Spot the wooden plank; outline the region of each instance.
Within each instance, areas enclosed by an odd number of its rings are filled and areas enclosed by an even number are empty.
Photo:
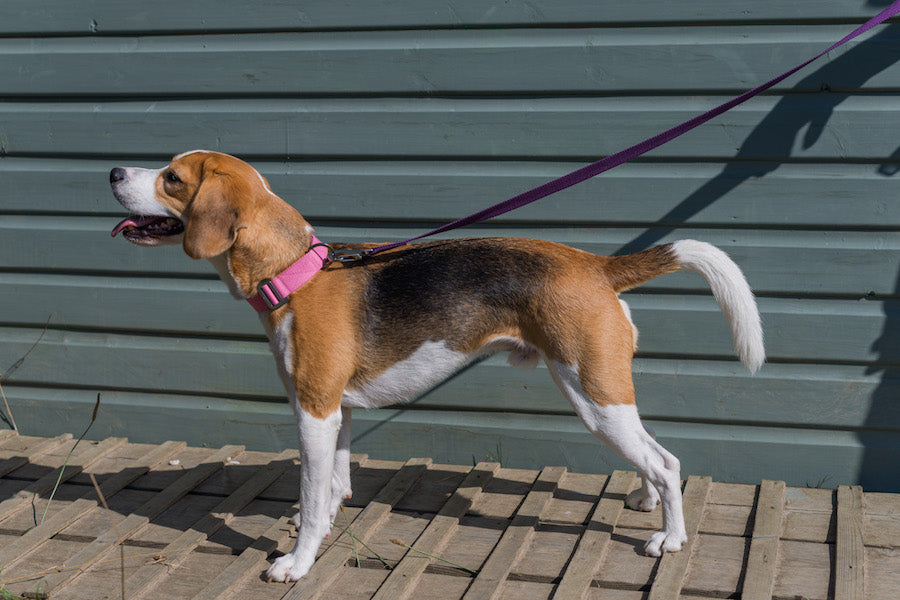
[[[580,97],[517,99],[398,98],[382,99],[262,99],[95,102],[4,102],[0,107],[0,121],[4,122],[6,155],[97,156],[133,155],[137,138],[143,155],[167,156],[197,146],[236,153],[246,157],[275,156],[282,158],[442,158],[566,159],[587,162],[617,151],[721,104],[721,97]],[[783,161],[859,160],[879,164],[894,153],[900,132],[899,103],[884,95],[851,95],[836,105],[827,96],[798,94],[784,100],[768,95],[717,118],[715,127],[699,127],[690,133],[645,155],[645,159],[727,159]],[[797,146],[793,140],[807,122],[827,123],[826,133]]]
[[[380,0],[351,5],[327,2],[304,5],[301,12],[293,4],[258,0],[198,0],[182,6],[175,3],[155,3],[151,5],[127,6],[116,0],[91,0],[75,6],[66,0],[54,0],[37,5],[27,0],[6,0],[0,7],[0,34],[59,33],[90,35],[170,31],[219,31],[223,32],[268,30],[377,29],[421,27],[452,28],[495,26],[573,25],[656,23],[697,23],[789,21],[795,23],[841,20],[855,22],[872,13],[873,8],[844,0],[821,0],[813,16],[801,6],[776,0],[758,0],[751,5],[734,0],[696,0],[689,4],[662,2],[654,3],[652,10],[642,10],[630,3],[599,4],[588,0],[557,2],[550,0],[508,0],[501,2],[478,0]],[[177,21],[165,17],[170,11],[168,4],[181,10]]]
[[[756,506],[752,537],[741,594],[742,600],[767,600],[772,597],[778,565],[778,556],[784,512],[785,484],[780,481],[764,480],[760,485],[758,498]]]
[[[560,600],[580,600],[586,597],[598,568],[603,561],[620,514],[624,507],[624,498],[631,491],[636,474],[631,471],[613,471],[594,509],[586,529],[579,540],[572,556],[563,573],[561,581],[554,591],[552,598]]]
[[[545,467],[535,481],[531,491],[526,496],[503,535],[473,581],[465,595],[463,600],[485,600],[497,598],[506,580],[517,560],[526,547],[543,512],[552,498],[555,490],[566,471],[566,467]]]
[[[11,429],[7,429],[3,430],[0,430],[0,443],[10,438],[17,436],[18,434],[17,432]]]
[[[690,476],[685,486],[683,503],[685,522],[688,539],[680,551],[675,553],[665,553],[660,560],[658,568],[650,590],[649,600],[660,600],[671,599],[676,600],[680,597],[684,578],[687,572],[693,549],[696,544],[704,507],[712,484],[711,478],[704,476]]]
[[[666,216],[681,203],[695,198],[703,207],[678,216],[680,222],[693,225],[822,226],[877,226],[900,221],[900,207],[878,200],[891,193],[893,181],[867,164],[772,164],[747,161],[728,164],[686,163],[629,163],[544,200],[491,220],[496,224],[505,223],[513,232],[517,225],[530,224],[538,237],[549,233],[539,229],[549,224],[652,224],[672,218]],[[278,195],[298,208],[310,222],[358,217],[373,220],[449,221],[567,173],[578,165],[571,162],[531,161],[416,161],[414,165],[401,161],[314,160],[291,162],[258,156],[251,161]],[[30,214],[67,214],[88,217],[117,210],[107,182],[110,169],[125,163],[157,168],[169,160],[169,154],[154,159],[125,157],[110,159],[6,157],[0,163],[0,177],[19,193],[5,199],[4,210]],[[844,231],[850,238],[829,237],[830,246],[850,250],[858,245],[856,233]],[[809,234],[795,229],[790,235],[791,243]],[[756,232],[743,232],[739,244],[753,238]],[[373,197],[362,209],[359,203],[362,197]],[[195,272],[209,272],[208,267],[198,266]],[[854,197],[852,210],[848,210],[848,197]],[[611,229],[602,237],[618,235]],[[715,196],[715,202],[702,201]]]
[[[432,559],[425,554],[438,555],[453,533],[461,519],[467,512],[487,484],[500,468],[500,464],[493,462],[480,462],[473,468],[438,513],[412,545],[420,552],[408,550],[372,598],[372,600],[401,600],[409,596]]]
[[[126,588],[133,598],[139,597],[166,576],[170,568],[176,568],[185,562],[196,547],[207,539],[220,528],[224,526],[242,509],[294,464],[293,458],[299,454],[296,450],[285,450],[263,467],[256,471],[254,475],[218,504],[208,513],[160,551],[160,555],[165,557],[165,561],[153,562],[145,565],[136,572],[129,575],[126,580]]]
[[[84,442],[85,446],[79,449],[71,456],[67,465],[59,467],[22,489],[12,497],[0,502],[0,520],[5,519],[15,512],[31,504],[35,497],[49,492],[58,483],[63,483],[82,471],[88,466],[128,442],[125,438],[108,438],[98,443]]]
[[[864,503],[862,486],[839,486],[837,492],[837,522],[834,573],[834,600],[862,600],[865,596],[865,551],[862,532]]]
[[[28,447],[25,452],[8,452],[0,449],[0,477],[4,476],[18,468],[32,462],[40,456],[56,448],[63,443],[72,439],[73,435],[67,433],[55,437],[40,441],[36,444]],[[6,454],[12,454],[9,456],[3,456]]]
[[[199,592],[191,600],[224,600],[233,596],[234,590],[245,580],[251,577],[258,576],[261,571],[265,571],[267,558],[287,538],[294,527],[292,520],[300,507],[295,504],[287,509],[281,517],[275,521],[269,529],[249,546],[231,563]]]
[[[93,509],[100,505],[100,501],[92,487],[80,499],[70,502],[63,508],[38,525],[30,529],[26,533],[0,548],[0,564],[9,565],[22,557],[43,542],[80,518]],[[183,442],[175,442],[169,441],[155,448],[140,460],[135,461],[134,465],[109,477],[99,486],[104,498],[110,498],[162,461],[167,459],[187,445]]]
[[[683,89],[742,92],[814,56],[854,29],[846,25],[818,25],[802,31],[774,29],[769,24],[754,26],[586,28],[365,31],[359,32],[295,32],[212,35],[0,38],[0,80],[0,94],[7,96],[146,96],[347,94],[524,93],[646,92],[656,90]],[[897,31],[883,27],[862,46],[858,42],[834,52],[837,58],[815,65],[828,71],[829,84],[836,89],[897,87],[899,71],[887,68],[896,60]],[[779,90],[819,92],[820,78],[807,76],[810,69],[774,86]],[[858,63],[871,62],[872,77],[860,78]],[[659,45],[666,44],[666,53],[660,54]],[[839,59],[846,54],[858,60]]]
[[[296,527],[291,520],[299,508],[296,504],[287,509],[281,518],[277,519],[268,529],[249,546],[229,565],[192,598],[192,600],[224,600],[231,597],[232,593],[240,584],[242,580],[255,575],[264,569],[266,559],[288,537],[290,532]],[[367,459],[367,455],[351,455],[351,473],[364,466]]]
[[[384,521],[391,511],[393,506],[401,499],[433,461],[429,458],[413,458],[408,460],[377,495],[352,522],[353,537],[365,543]],[[310,600],[317,597],[318,591],[326,589],[341,573],[341,568],[352,555],[351,544],[340,544],[341,540],[345,539],[346,533],[342,533],[328,549],[318,558],[309,572],[301,581],[294,585],[288,593],[283,596],[283,600]]]
[[[107,552],[119,545],[122,539],[126,539],[138,531],[162,512],[184,496],[222,467],[225,460],[243,451],[243,446],[229,444],[214,452],[202,463],[187,471],[175,481],[117,524],[115,528],[111,527],[87,544],[79,551],[62,562],[57,572],[46,575],[42,580],[41,589],[52,595],[57,592],[96,562]]]

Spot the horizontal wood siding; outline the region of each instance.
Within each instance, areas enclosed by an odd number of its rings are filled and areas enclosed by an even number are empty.
[[[0,2],[0,375],[14,417],[22,432],[39,436],[82,431],[99,391],[103,410],[91,434],[154,442],[168,439],[276,450],[295,444],[292,420],[258,320],[246,306],[231,299],[207,262],[190,260],[178,248],[140,249],[108,235],[122,212],[108,190],[108,169],[118,165],[158,166],[178,152],[202,147],[231,153],[252,161],[276,191],[308,217],[324,240],[387,241],[408,237],[519,193],[686,120],[817,54],[888,3],[880,0],[829,0],[810,5],[772,0],[625,3],[468,0],[345,3],[229,0],[133,5],[112,0],[30,2]],[[686,237],[718,244],[739,263],[759,296],[770,362],[753,378],[733,358],[727,328],[701,277],[691,274],[668,275],[626,295],[642,335],[634,370],[641,412],[689,474],[710,475],[721,481],[785,480],[790,486],[862,483],[867,490],[900,490],[900,219],[896,174],[900,168],[900,24],[890,23],[832,53],[763,95],[628,165],[458,235],[543,237],[602,254],[623,253]],[[427,454],[437,461],[502,460],[505,465],[533,468],[555,463],[594,473],[624,465],[586,433],[542,367],[523,373],[496,356],[472,367],[403,408],[354,413],[354,451],[392,460]]]

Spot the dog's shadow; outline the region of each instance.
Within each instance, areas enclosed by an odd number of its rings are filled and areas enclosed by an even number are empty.
[[[246,495],[234,517],[221,523],[193,550],[200,553],[238,555],[250,547],[271,547],[269,561],[283,553],[275,548],[281,540],[281,550],[292,545],[296,534],[290,521],[282,519],[296,511],[300,469],[296,460],[259,460],[261,453],[253,453],[257,458],[244,464],[240,454],[230,464],[214,463],[205,459],[170,464],[166,461],[149,471],[142,467],[127,466],[117,470],[88,469],[102,487],[111,478],[132,480],[127,486],[103,498],[113,515],[106,514],[99,504],[51,535],[52,539],[89,544],[111,529],[111,520],[118,523],[134,514],[150,521],[133,532],[123,532],[125,546],[138,547],[163,555],[167,546],[185,532],[196,531],[200,522],[218,514],[218,507],[242,494]],[[455,555],[466,554],[466,547],[476,549],[469,563],[478,569],[489,554],[492,547],[511,523],[523,524],[517,512],[525,496],[532,491],[540,491],[523,470],[513,470],[508,478],[502,471],[486,478],[481,495],[460,520]],[[422,473],[390,509],[395,521],[431,522],[472,472],[464,467],[433,465]],[[399,471],[398,463],[365,461],[352,463],[353,498],[345,502],[346,515],[339,513],[332,539],[345,528],[352,532],[352,518],[368,505],[382,501]],[[571,489],[564,482],[553,490],[553,501],[572,510],[551,510],[549,516],[530,523],[538,532],[567,534],[574,539],[594,527],[587,520],[601,494]],[[21,502],[16,510],[0,516],[0,535],[21,536],[41,521],[50,493],[45,492]],[[23,489],[54,472],[53,468],[39,459],[17,468],[0,479],[0,503],[20,496]],[[49,519],[79,498],[98,500],[90,476],[81,472],[57,487],[45,519]],[[5,575],[26,576],[27,564],[41,564],[41,545],[10,565],[0,565]],[[396,536],[413,545],[417,532],[398,531],[386,526],[367,544],[390,549],[384,542]],[[243,492],[241,488],[267,467],[281,473],[257,494]],[[201,471],[213,471],[160,510],[159,499]],[[635,554],[642,554],[643,540],[631,536],[631,529],[613,534],[617,542],[633,546]],[[277,540],[267,536],[268,531],[281,518]],[[0,461],[0,467],[25,458],[13,456]],[[388,562],[399,560],[405,550],[398,548]],[[346,539],[342,542],[326,541],[319,554],[332,543],[352,543]]]

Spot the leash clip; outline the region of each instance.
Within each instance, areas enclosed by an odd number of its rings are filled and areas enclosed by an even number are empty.
[[[337,250],[330,250],[329,257],[332,261],[343,263],[343,264],[357,262],[368,256],[369,252],[365,249],[341,249]]]

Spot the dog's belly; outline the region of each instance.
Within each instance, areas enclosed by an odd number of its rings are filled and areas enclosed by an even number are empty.
[[[473,360],[475,356],[450,349],[444,341],[426,341],[414,353],[404,360],[395,364],[368,383],[358,388],[344,390],[341,403],[343,407],[364,408],[376,408],[406,401],[436,384],[460,369]]]
[[[406,359],[395,364],[373,380],[358,388],[344,390],[341,406],[355,408],[376,408],[407,401],[434,386],[472,362],[487,355],[506,351],[510,352],[509,364],[522,368],[533,368],[539,360],[539,354],[534,347],[516,338],[496,337],[473,353],[464,353],[453,350],[443,341],[427,341]]]

